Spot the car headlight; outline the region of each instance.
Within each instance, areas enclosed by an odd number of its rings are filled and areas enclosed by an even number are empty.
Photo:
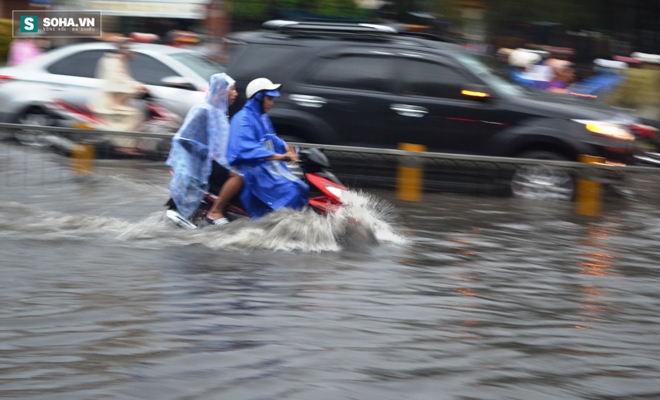
[[[581,120],[572,120],[585,126],[588,131],[612,138],[620,140],[631,141],[635,140],[635,136],[619,124],[615,123],[599,121]]]

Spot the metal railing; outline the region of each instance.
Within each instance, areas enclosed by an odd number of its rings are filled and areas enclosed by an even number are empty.
[[[330,160],[335,173],[350,187],[375,187],[395,189],[401,184],[401,168],[408,168],[422,170],[420,187],[425,191],[450,191],[486,195],[511,195],[516,179],[520,180],[518,190],[524,192],[525,185],[535,184],[541,188],[561,183],[562,179],[584,180],[607,184],[620,193],[629,193],[632,189],[638,196],[644,194],[655,199],[657,185],[647,184],[647,178],[660,178],[660,168],[652,167],[615,165],[603,163],[590,164],[576,162],[541,160],[412,151],[391,149],[320,145],[305,143],[290,143],[303,149],[309,147],[322,147]],[[57,127],[31,126],[16,124],[0,124],[0,129],[5,139],[0,144],[0,185],[31,185],[36,180],[51,180],[63,177],[47,177],[49,165],[53,163],[59,165],[73,164],[74,168],[69,173],[74,175],[80,172],[80,144],[93,148],[93,163],[108,159],[148,159],[165,168],[164,162],[172,135],[168,134],[87,130]],[[126,137],[149,142],[162,144],[153,154],[128,154],[116,151],[109,143],[109,138]],[[22,135],[23,142],[33,141],[42,148],[28,148],[18,145],[13,139]],[[36,153],[43,154],[44,147],[54,154],[46,162],[41,158],[36,157]],[[530,197],[544,197],[539,188],[528,190]],[[561,197],[561,190],[553,194]],[[67,174],[59,168],[60,174]]]

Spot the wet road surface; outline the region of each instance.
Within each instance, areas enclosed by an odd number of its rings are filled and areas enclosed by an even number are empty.
[[[653,399],[660,398],[660,213],[655,203],[625,199],[606,205],[602,218],[576,217],[571,204],[433,193],[416,205],[396,201],[389,192],[355,193],[351,200],[352,212],[370,222],[382,243],[376,247],[336,241],[336,221],[305,213],[280,214],[261,221],[186,233],[161,221],[169,176],[158,163],[135,161],[99,161],[95,176],[81,178],[70,175],[64,158],[37,149],[13,148],[0,153],[0,392],[0,398],[35,399]]]

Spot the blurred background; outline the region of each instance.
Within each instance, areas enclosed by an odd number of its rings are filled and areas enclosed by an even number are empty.
[[[481,51],[493,54],[499,47],[549,46],[574,48],[574,61],[580,64],[589,64],[594,58],[628,55],[632,52],[660,53],[660,3],[651,1],[623,0],[587,0],[578,2],[567,0],[548,1],[532,0],[523,2],[512,0],[402,0],[394,1],[372,0],[171,0],[147,1],[119,0],[5,0],[0,3],[0,33],[1,37],[0,60],[6,59],[7,46],[11,38],[10,31],[12,10],[46,10],[50,9],[101,10],[103,14],[103,29],[106,34],[117,33],[128,35],[133,32],[148,32],[164,37],[173,30],[196,32],[202,39],[213,41],[227,32],[254,29],[266,20],[276,18],[341,18],[397,21],[417,30],[442,34]],[[65,43],[53,42],[53,46]]]
[[[629,57],[633,52],[660,53],[660,3],[652,1],[618,0],[553,1],[531,0],[523,2],[512,0],[402,0],[393,1],[373,0],[162,0],[156,1],[110,0],[7,0],[0,2],[0,64],[6,63],[11,38],[11,22],[12,10],[101,10],[103,14],[103,40],[119,35],[128,36],[137,32],[158,35],[149,37],[149,41],[195,48],[216,61],[226,61],[221,38],[229,32],[257,29],[266,20],[277,18],[284,19],[343,19],[387,21],[403,24],[409,30],[436,34],[490,57],[495,61],[499,49],[523,48],[547,51],[554,56],[561,52],[574,64],[575,82],[582,81],[599,72],[592,61],[599,58]],[[40,43],[44,50],[90,39],[63,38]]]
[[[175,132],[190,106],[203,100],[210,76],[230,66],[231,33],[256,30],[266,21],[274,19],[332,21],[372,21],[396,26],[401,31],[410,31],[463,46],[492,68],[492,72],[525,88],[596,98],[597,102],[625,108],[643,118],[653,139],[641,142],[645,152],[657,150],[657,130],[660,125],[660,50],[660,2],[629,0],[584,1],[444,0],[169,0],[8,0],[0,2],[0,64],[16,66],[46,51],[60,49],[32,70],[3,68],[0,72],[0,122],[16,122],[29,125],[55,125],[49,117],[55,103],[63,98],[72,104],[89,104],[99,84],[93,71],[100,57],[112,48],[109,43],[128,38],[136,42],[162,44],[131,60],[130,69],[134,79],[149,87],[150,94],[164,107],[170,123],[167,127],[155,126],[155,132]],[[35,40],[12,39],[12,13],[16,10],[97,10],[102,12],[102,35],[98,37],[40,37]],[[194,50],[196,53],[174,54],[171,47]],[[74,49],[77,42],[96,42]],[[19,49],[22,55],[21,60],[11,58]],[[185,71],[176,70],[184,58]],[[168,80],[172,75],[181,78],[175,82]],[[560,102],[559,97],[553,97],[550,102]],[[85,124],[73,127],[91,129]],[[37,72],[44,75],[36,80]]]

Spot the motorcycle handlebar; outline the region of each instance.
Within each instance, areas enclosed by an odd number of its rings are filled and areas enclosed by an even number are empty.
[[[287,162],[292,162],[299,163],[300,161],[301,160],[295,161],[293,161],[291,157],[287,156],[285,156],[282,160],[282,161]]]
[[[148,90],[144,90],[140,95],[138,98],[142,100],[149,100],[153,98]]]

